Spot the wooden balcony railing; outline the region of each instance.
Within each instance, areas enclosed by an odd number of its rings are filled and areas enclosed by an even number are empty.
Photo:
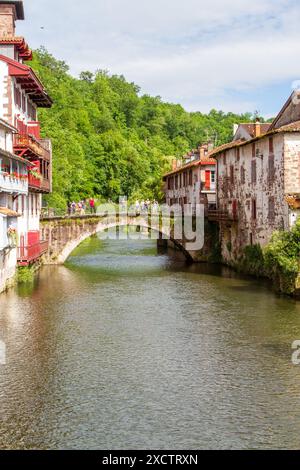
[[[29,189],[35,190],[39,192],[49,193],[51,189],[50,182],[50,181],[43,177],[42,176],[39,178],[34,175],[29,173],[28,179],[28,183]]]
[[[231,214],[227,211],[217,210],[209,210],[208,213],[208,218],[210,221],[223,222],[234,222],[238,220],[238,216],[237,213],[233,214]]]
[[[39,242],[34,244],[30,246],[24,246],[18,247],[18,262],[19,266],[27,266],[34,261],[40,258],[43,254],[47,252],[49,246],[49,242],[47,241],[41,241]]]
[[[42,179],[38,178],[35,176],[29,173],[28,179],[28,183],[29,187],[30,188],[38,190],[40,190],[42,186]]]
[[[16,134],[14,138],[14,147],[15,151],[19,151],[27,149],[35,155],[47,161],[51,161],[51,145],[49,139],[36,139],[33,135],[27,134]]]

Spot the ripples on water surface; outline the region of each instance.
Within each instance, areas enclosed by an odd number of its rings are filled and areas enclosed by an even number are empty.
[[[7,365],[0,368],[0,440],[2,448],[87,449],[157,448],[161,449],[242,448],[300,448],[300,368],[291,365],[291,343],[300,337],[300,303],[276,296],[258,281],[237,278],[232,272],[203,266],[187,266],[184,261],[157,254],[154,242],[104,241],[93,238],[82,244],[64,267],[44,267],[34,285],[20,287],[0,296],[0,338],[7,343]]]

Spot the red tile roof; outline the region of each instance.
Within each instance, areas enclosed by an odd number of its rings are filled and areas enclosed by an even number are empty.
[[[245,146],[260,140],[266,137],[281,133],[287,133],[300,132],[300,121],[296,121],[294,122],[283,126],[277,129],[271,129],[266,133],[247,141],[243,140],[233,141],[229,143],[216,148],[211,151],[210,155],[216,157],[221,153],[227,150],[237,147]]]
[[[52,100],[45,90],[40,80],[35,73],[30,67],[19,62],[9,58],[3,55],[0,55],[0,61],[7,62],[9,70],[8,71],[10,76],[16,77],[16,79],[24,89],[26,91],[30,94],[30,98],[35,102],[37,106],[42,107],[51,107],[53,103]]]
[[[255,136],[255,123],[241,123],[239,126],[244,128],[249,134],[253,139]],[[271,123],[260,123],[260,127],[261,131],[262,134],[266,133],[269,129],[271,125]]]
[[[172,170],[171,172],[166,173],[163,177],[164,180],[165,178],[176,174],[199,165],[204,165],[202,166],[209,165],[216,165],[216,160],[212,158],[210,158],[210,153],[205,156],[205,160],[199,160],[201,159],[195,160],[193,161],[180,167],[176,168],[176,170]]]

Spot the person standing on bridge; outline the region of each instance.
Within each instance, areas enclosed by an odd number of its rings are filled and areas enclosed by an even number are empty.
[[[96,213],[95,201],[94,198],[91,198],[89,202],[91,213],[97,214]]]

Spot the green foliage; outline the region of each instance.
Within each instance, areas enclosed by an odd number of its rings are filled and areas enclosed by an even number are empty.
[[[259,245],[249,246],[245,247],[243,256],[238,263],[238,269],[243,272],[254,275],[258,277],[267,277],[273,280],[275,289],[279,292],[287,294],[292,294],[295,292],[296,282],[299,272],[300,250],[300,219],[291,231],[282,231],[274,232],[271,240],[267,246],[263,249]]]
[[[170,169],[170,161],[211,138],[217,146],[231,140],[233,124],[252,119],[250,114],[240,115],[213,110],[208,114],[186,112],[180,105],[164,103],[160,97],[141,96],[139,87],[132,83],[127,82],[123,76],[110,75],[105,71],[99,70],[95,73],[83,71],[77,80],[68,73],[68,67],[65,62],[57,60],[42,47],[34,53],[33,67],[40,77],[54,102],[52,109],[42,109],[39,114],[43,135],[52,139],[53,145],[53,195],[48,197],[48,204],[61,211],[68,201],[95,196],[116,201],[120,195],[130,197],[162,199],[161,182],[163,173]]]
[[[265,273],[264,258],[264,254],[260,245],[250,245],[245,247],[243,255],[241,259],[239,260],[238,267],[240,271],[249,274],[259,277],[263,277],[267,274]]]
[[[17,273],[17,282],[20,284],[32,283],[34,280],[35,276],[36,268],[32,266],[28,266],[30,267],[19,267]]]
[[[300,219],[290,232],[281,231],[274,233],[271,241],[266,248],[264,254],[266,268],[270,277],[274,279],[278,285],[279,290],[285,293],[290,294],[294,292],[296,279],[299,271],[300,243]]]

